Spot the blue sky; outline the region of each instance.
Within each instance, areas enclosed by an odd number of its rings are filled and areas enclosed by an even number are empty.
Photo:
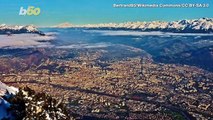
[[[30,24],[34,24],[40,26],[49,26],[54,25],[65,22],[69,22],[73,24],[87,24],[116,22],[116,23],[120,22],[133,21],[151,21],[155,20],[168,21],[184,19],[189,19],[205,17],[213,18],[213,0],[0,0],[0,24],[4,23],[7,24],[19,24],[23,25]],[[118,4],[121,3],[138,3],[142,4],[149,3],[147,4],[172,3],[209,3],[211,7],[207,8],[113,8],[112,5],[114,4]],[[20,7],[27,9],[28,6],[33,6],[41,8],[41,14],[38,16],[19,16]]]

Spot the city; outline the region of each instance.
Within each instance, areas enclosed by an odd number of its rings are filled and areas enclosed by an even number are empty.
[[[25,71],[14,71],[6,73],[1,73],[0,80],[5,83],[17,87],[23,87],[27,86],[32,89],[38,92],[44,92],[53,96],[59,100],[61,99],[69,106],[71,115],[76,118],[92,117],[110,119],[139,119],[143,116],[144,119],[189,119],[197,118],[202,119],[210,119],[212,115],[212,84],[213,73],[191,66],[170,64],[156,63],[150,58],[145,56],[143,57],[128,58],[120,60],[102,61],[98,60],[99,57],[103,55],[103,51],[86,50],[88,52],[79,52],[79,57],[64,59],[58,59],[42,58],[42,62],[37,65],[33,65]],[[58,50],[57,51],[58,58],[63,57],[62,51]],[[40,52],[44,52],[44,50],[39,50]]]

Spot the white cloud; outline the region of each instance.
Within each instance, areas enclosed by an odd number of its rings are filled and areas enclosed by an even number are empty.
[[[68,49],[73,48],[77,49],[86,48],[104,48],[112,45],[108,43],[95,43],[93,44],[75,44],[64,46],[59,46],[55,48],[59,48]]]
[[[177,33],[161,32],[156,31],[154,32],[148,32],[132,31],[116,30],[117,31],[113,30],[84,30],[84,32],[93,33],[99,33],[103,35],[114,36],[129,36],[127,35],[136,36],[171,36],[169,35],[176,36],[213,36],[213,34],[197,33]]]
[[[11,48],[15,47],[16,48],[27,47],[38,46],[36,47],[43,46],[48,46],[50,45],[49,41],[55,39],[55,37],[50,35],[49,33],[47,36],[41,36],[37,34],[13,34],[10,36],[4,35],[0,35],[0,48],[7,47],[13,47]],[[44,42],[41,42],[42,41]]]

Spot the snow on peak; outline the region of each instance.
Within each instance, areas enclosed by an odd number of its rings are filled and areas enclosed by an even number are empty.
[[[176,32],[197,33],[212,33],[213,31],[213,18],[199,18],[201,19],[197,19],[187,20],[187,19],[176,21],[167,22],[161,21],[143,22],[138,22],[140,21],[134,22],[116,23],[106,23],[96,24],[78,25],[71,25],[67,23],[67,24],[62,26],[58,26],[59,28],[61,27],[65,28],[66,27],[74,27],[93,28],[113,28],[118,29],[116,28],[123,29],[137,30],[146,31],[155,31],[172,32]]]
[[[17,25],[13,26],[9,26],[5,24],[1,24],[0,27],[0,34],[14,34],[27,33],[31,33],[42,34],[42,32],[37,29],[34,25],[19,26]]]
[[[64,28],[73,27],[73,25],[67,22],[63,23],[62,23],[58,25],[52,27],[60,28]]]
[[[0,119],[11,118],[12,118],[12,114],[11,113],[7,111],[10,106],[10,102],[9,104],[3,97],[4,95],[4,97],[10,95],[10,94],[14,94],[18,92],[18,89],[14,87],[7,86],[7,85],[1,82],[0,83]]]
[[[38,31],[36,27],[33,25],[28,25],[21,28],[24,29],[25,29],[30,32],[34,32]]]
[[[7,91],[9,94],[14,94],[18,92],[18,89],[14,87],[10,86],[8,86],[5,84],[1,82],[0,83],[0,96],[4,96]]]

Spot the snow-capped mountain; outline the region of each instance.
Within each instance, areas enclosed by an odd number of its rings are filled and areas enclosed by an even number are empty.
[[[4,93],[14,94],[19,90],[16,88],[11,86],[7,86],[7,85],[1,82],[0,83],[0,96],[2,96],[6,94]]]
[[[13,95],[18,92],[18,89],[14,87],[7,86],[7,85],[1,82],[0,83],[0,120],[4,118],[8,118],[12,119],[12,113],[8,111],[7,111],[10,106],[10,104],[6,99],[5,101],[4,97],[7,97],[11,95],[12,93]]]
[[[58,25],[52,27],[57,28],[66,28],[73,27],[73,25],[67,22],[63,23],[62,23]]]
[[[193,33],[212,33],[213,31],[213,18],[202,18],[198,19],[188,20],[183,20],[168,22],[161,21],[143,22],[133,22],[119,23],[115,23],[97,24],[77,25],[67,26],[70,27],[75,27],[92,28],[97,28],[95,29],[101,28],[120,29],[136,30],[145,31],[155,31],[170,32],[174,32]],[[64,29],[64,26],[63,27]]]
[[[36,27],[32,25],[22,26],[14,25],[16,26],[9,26],[5,24],[1,24],[0,27],[0,34],[13,34],[28,33],[34,33],[42,35],[44,35],[44,33],[43,33],[36,28]]]
[[[8,86],[0,81],[0,120],[4,119],[15,120],[31,120],[35,119],[50,120],[69,120],[70,118],[67,111],[65,105],[61,102],[63,101],[58,101],[49,96],[44,93],[37,93],[29,88],[27,87],[18,90],[17,88]]]

